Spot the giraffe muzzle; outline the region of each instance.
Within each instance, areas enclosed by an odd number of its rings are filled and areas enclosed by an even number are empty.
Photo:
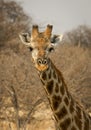
[[[43,58],[38,58],[37,61],[38,64],[41,65],[47,65],[48,63],[48,59],[47,58],[41,59]]]

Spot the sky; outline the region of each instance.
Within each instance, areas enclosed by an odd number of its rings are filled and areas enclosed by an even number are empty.
[[[91,26],[91,0],[14,0],[20,2],[20,5],[23,6],[25,12],[30,16],[31,16],[35,24],[38,24],[43,26],[44,28],[47,24],[51,24],[53,25],[53,29],[54,33],[63,33],[71,30],[75,28],[79,25],[85,24]]]

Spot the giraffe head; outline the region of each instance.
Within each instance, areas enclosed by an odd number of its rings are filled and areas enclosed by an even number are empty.
[[[35,65],[35,67],[38,69],[36,70],[43,71],[47,69],[49,65],[49,60],[48,55],[53,49],[54,51],[54,47],[55,43],[59,43],[60,40],[61,42],[62,36],[63,35],[56,35],[52,36],[52,25],[47,25],[47,27],[44,32],[39,32],[38,26],[36,25],[35,24],[32,28],[32,30],[31,34],[27,33],[20,34],[20,38],[22,42],[23,43],[30,48],[30,50],[32,54],[32,60]]]

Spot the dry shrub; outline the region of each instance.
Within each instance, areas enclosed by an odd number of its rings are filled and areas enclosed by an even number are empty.
[[[41,85],[39,81],[38,76],[35,72],[35,70],[32,65],[31,63],[30,56],[30,52],[26,52],[26,55],[18,55],[13,51],[10,49],[6,49],[8,50],[2,50],[0,53],[0,83],[1,101],[2,105],[0,110],[1,114],[0,115],[0,119],[11,121],[15,122],[16,120],[20,123],[20,127],[22,127],[27,119],[27,117],[29,121],[28,122],[31,120],[31,111],[35,106],[36,102],[40,101],[42,101],[41,98],[42,96],[40,88],[41,88]],[[16,118],[16,114],[18,113],[17,119]],[[24,114],[19,114],[22,112]],[[37,103],[39,104],[41,102]],[[13,112],[12,110],[13,108]],[[29,114],[30,113],[30,116]]]

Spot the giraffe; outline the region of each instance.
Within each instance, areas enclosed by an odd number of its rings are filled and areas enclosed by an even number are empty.
[[[40,79],[41,80],[47,95],[50,105],[52,110],[58,127],[57,130],[91,130],[91,118],[79,104],[78,102],[74,100],[74,99],[68,90],[67,86],[65,82],[62,74],[55,66],[52,61],[49,57],[48,54],[54,50],[54,46],[59,43],[62,38],[62,35],[58,35],[52,36],[52,30],[53,26],[51,25],[47,25],[47,27],[44,32],[39,32],[39,30],[38,25],[33,25],[32,29],[31,34],[28,33],[24,33],[20,34],[20,38],[23,44],[24,44],[29,47],[32,57],[32,61],[34,64],[34,65],[38,72]]]

